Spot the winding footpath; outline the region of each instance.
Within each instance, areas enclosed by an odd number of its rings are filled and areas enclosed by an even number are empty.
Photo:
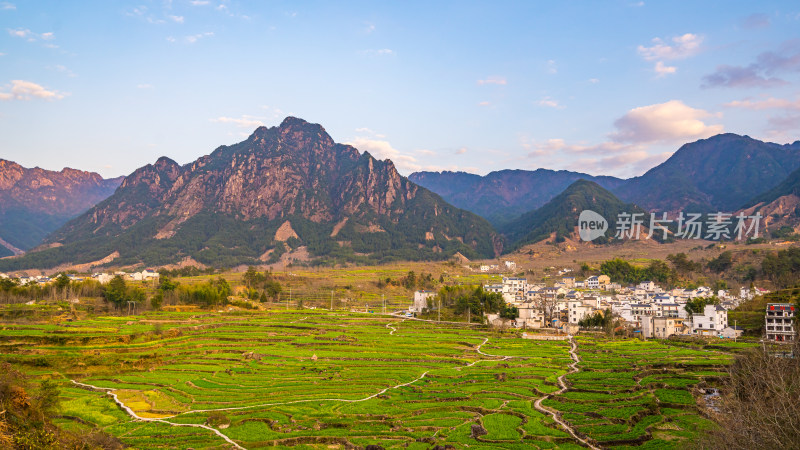
[[[572,336],[568,336],[571,346],[569,353],[573,362],[569,365],[570,371],[565,374],[558,377],[558,382],[561,387],[559,390],[544,396],[535,401],[534,406],[536,410],[545,414],[552,416],[555,421],[575,439],[582,444],[593,450],[601,450],[587,440],[580,437],[574,429],[560,418],[557,412],[542,405],[543,401],[568,390],[565,379],[566,375],[579,372],[578,364],[580,363],[580,359],[576,352],[577,348],[577,344]]]
[[[190,424],[174,423],[167,420],[181,415],[221,411],[232,411],[264,407],[288,405],[302,403],[327,401],[332,402],[355,403],[371,400],[385,393],[390,390],[408,386],[425,378],[430,371],[425,371],[417,378],[411,381],[386,388],[372,395],[358,399],[349,399],[331,398],[298,400],[286,402],[270,403],[237,407],[192,410],[161,418],[148,418],[139,416],[129,407],[120,400],[115,392],[116,388],[106,388],[71,380],[70,381],[77,386],[89,390],[105,393],[113,398],[116,404],[135,420],[146,422],[156,422],[174,426],[192,427],[205,429],[214,433],[236,448],[242,450],[247,450],[232,440],[216,428],[201,424]],[[484,353],[479,349],[490,340],[486,337],[483,342],[477,346],[477,352],[483,355],[493,357],[497,356]],[[387,323],[386,328],[391,328],[390,335],[394,334],[398,329]],[[470,367],[483,360],[477,360],[467,365],[455,369],[457,370],[466,367]]]
[[[146,422],[157,422],[172,426],[201,428],[212,432],[236,448],[242,450],[247,450],[217,429],[203,424],[175,423],[167,420],[181,415],[222,411],[230,411],[313,402],[331,402],[354,403],[364,402],[375,398],[390,390],[408,386],[421,380],[427,376],[430,371],[425,371],[418,377],[408,382],[388,387],[372,395],[358,399],[327,398],[319,399],[309,399],[234,407],[211,409],[202,409],[185,411],[174,415],[160,418],[148,418],[140,416],[120,400],[115,392],[116,388],[106,388],[71,380],[73,384],[84,389],[105,393],[113,398],[116,404],[135,420]],[[566,374],[557,378],[561,389],[538,399],[534,404],[535,409],[553,417],[554,421],[563,427],[577,441],[594,450],[601,450],[576,434],[573,428],[559,418],[557,413],[543,406],[542,401],[554,395],[562,393],[568,389],[565,380]],[[483,356],[501,359],[478,359],[466,365],[454,368],[459,371],[473,366],[484,361],[503,361],[515,358],[515,356],[494,355],[482,351],[481,347],[488,342],[490,338],[486,337],[476,348],[477,353]],[[570,335],[571,348],[569,352],[573,362],[569,365],[570,369],[569,374],[579,372],[577,364],[581,361],[576,352],[577,344]],[[393,335],[397,330],[391,322],[385,326],[391,329],[389,335]],[[405,318],[396,324],[402,323]]]
[[[215,428],[201,424],[180,424],[167,421],[166,418],[147,418],[138,416],[134,411],[123,403],[118,397],[113,388],[103,388],[71,380],[72,383],[85,389],[100,392],[104,392],[112,397],[117,404],[135,420],[147,422],[156,422],[174,426],[190,427],[206,429],[214,433],[236,448],[242,450],[246,450],[246,449]]]

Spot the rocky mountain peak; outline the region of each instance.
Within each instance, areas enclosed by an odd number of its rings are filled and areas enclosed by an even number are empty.
[[[127,177],[115,194],[49,237],[48,243],[60,243],[58,259],[77,261],[88,257],[83,243],[94,241],[93,251],[108,254],[118,251],[123,259],[158,264],[189,255],[206,264],[251,263],[286,251],[286,245],[305,245],[312,256],[352,259],[368,257],[378,261],[387,258],[442,259],[457,252],[473,257],[494,255],[500,242],[487,222],[472,214],[453,207],[434,194],[417,186],[398,173],[391,161],[379,161],[349,145],[337,144],[322,126],[294,117],[287,117],[278,127],[258,127],[245,141],[217,148],[211,153],[183,166],[165,157],[137,170]],[[140,244],[125,247],[129,237]]]

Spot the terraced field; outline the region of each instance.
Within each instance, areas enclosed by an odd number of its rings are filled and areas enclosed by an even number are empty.
[[[589,438],[599,446],[643,445],[639,448],[681,448],[683,444],[714,424],[702,415],[692,391],[696,386],[711,383],[725,375],[724,369],[731,361],[731,356],[725,352],[691,349],[650,341],[644,342],[636,340],[610,341],[578,337],[581,361],[579,365],[580,372],[566,375],[569,390],[544,401],[544,405],[561,412],[563,418],[580,434]],[[742,345],[732,344],[730,348],[738,348]]]
[[[103,317],[64,324],[18,325],[0,323],[0,358],[36,376],[49,376],[61,381],[63,400],[59,424],[76,430],[100,427],[134,448],[257,448],[276,445],[299,448],[367,446],[422,448],[448,444],[461,448],[577,448],[579,442],[532,406],[536,400],[559,390],[557,378],[567,373],[571,361],[568,341],[535,341],[483,330],[376,315],[303,310],[276,310],[263,312],[211,313],[154,313],[133,317]],[[605,341],[579,337],[580,372],[567,375],[568,390],[543,401],[546,407],[560,412],[579,434],[603,445],[640,443],[662,447],[678,447],[711,423],[699,416],[690,388],[705,378],[717,376],[729,357],[723,355],[638,341]]]

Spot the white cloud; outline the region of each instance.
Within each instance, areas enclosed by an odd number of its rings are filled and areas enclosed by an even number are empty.
[[[396,53],[392,50],[387,48],[381,49],[375,49],[363,50],[358,53],[363,55],[376,57],[385,56],[392,56]]]
[[[77,75],[72,71],[70,69],[63,65],[54,65],[56,66],[48,67],[48,69],[54,70],[60,73],[64,74],[69,77],[76,77]]]
[[[360,134],[363,135],[369,135],[369,136],[382,139],[386,137],[385,135],[377,132],[369,128],[365,127],[360,127],[362,128],[356,128],[355,131]]]
[[[172,20],[177,23],[183,24],[184,22],[184,18],[183,16],[169,15],[168,17]]]
[[[55,36],[53,32],[47,32],[39,34],[32,31],[28,29],[22,28],[10,29],[10,27],[7,31],[9,35],[13,37],[25,39],[29,42],[36,42],[40,40],[47,41],[53,40]],[[51,44],[45,44],[45,46],[53,48],[58,47]]]
[[[32,35],[33,33],[28,29],[24,29],[20,28],[18,29],[7,29],[8,33],[13,37],[26,38]]]
[[[466,147],[462,147],[458,149],[455,152],[456,155],[461,155],[466,153],[467,152],[467,148]]]
[[[548,60],[546,63],[546,69],[547,73],[552,74],[557,74],[558,72],[557,64],[555,60]]]
[[[669,74],[673,74],[677,72],[677,68],[673,66],[666,66],[662,61],[658,61],[654,67],[654,71],[657,75],[659,77],[665,76]]]
[[[151,89],[154,87],[150,84],[138,84],[136,87],[139,89]]]
[[[374,24],[370,23],[366,23],[364,31],[366,34],[370,34],[376,30],[376,26]]]
[[[415,152],[426,156],[435,156],[436,154],[436,152],[430,150],[424,149],[420,149],[415,151]]]
[[[478,103],[478,106],[490,106],[490,102],[488,101],[482,101]]]
[[[190,3],[191,5],[196,6],[204,6],[209,4],[211,2],[208,0],[191,0]]]
[[[238,118],[226,117],[222,116],[214,119],[210,119],[211,122],[227,124],[233,124],[240,128],[248,128],[252,129],[260,126],[264,126],[263,117],[258,117],[247,115],[243,115]]]
[[[732,108],[738,108],[754,110],[780,109],[795,110],[800,110],[800,98],[793,100],[789,100],[771,97],[760,100],[755,100],[747,99],[739,101],[734,101],[724,104],[724,106]]]
[[[381,160],[390,159],[399,170],[404,171],[417,171],[422,169],[422,166],[415,157],[404,153],[394,148],[388,141],[384,140],[373,139],[366,137],[356,137],[356,138],[344,144],[350,145],[363,152],[366,151],[376,158]]]
[[[68,94],[49,90],[38,84],[29,81],[21,80],[12,80],[10,85],[6,85],[0,92],[0,100],[30,100],[34,99],[57,100],[63,99]]]
[[[587,81],[592,84],[596,84],[600,82],[600,80],[596,78],[592,78]]]
[[[646,143],[651,142],[673,142],[710,137],[723,131],[723,125],[708,125],[701,120],[713,116],[706,111],[689,107],[679,100],[673,100],[665,103],[634,108],[613,123],[618,130],[610,135],[612,140],[618,142]]]
[[[0,10],[16,10],[16,6],[14,4],[7,2],[0,2]]]
[[[478,80],[477,83],[479,85],[506,85],[507,81],[505,77],[499,76],[488,76],[487,78]]]
[[[549,97],[545,97],[543,98],[537,102],[538,105],[551,108],[558,109],[565,109],[565,106],[561,105],[558,101]]]
[[[620,176],[626,177],[640,174],[667,159],[671,153],[662,151],[666,147],[692,139],[705,138],[723,131],[722,125],[709,125],[700,120],[716,116],[703,110],[692,108],[676,100],[665,103],[634,108],[614,122],[616,131],[608,135],[609,139],[598,144],[584,143],[569,143],[559,138],[542,141],[536,141],[523,134],[519,138],[519,145],[528,152],[527,157],[534,162],[531,166],[573,170],[577,167],[582,171],[589,173]]]
[[[671,43],[667,43],[659,37],[652,40],[653,45],[649,48],[641,45],[636,48],[638,52],[646,61],[683,59],[694,55],[701,50],[701,45],[704,39],[702,36],[690,33],[671,38]]]
[[[193,44],[197,42],[202,39],[215,36],[213,32],[204,32],[206,33],[201,33],[193,35],[188,35],[183,37],[180,41],[186,44]],[[171,43],[175,43],[180,40],[172,36],[167,36],[166,40]]]

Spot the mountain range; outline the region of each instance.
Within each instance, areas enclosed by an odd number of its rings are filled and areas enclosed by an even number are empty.
[[[570,185],[580,179],[594,182],[606,189],[614,189],[624,183],[622,179],[606,176],[593,176],[577,172],[538,169],[534,171],[514,170],[504,170],[492,172],[485,176],[481,176],[463,172],[415,172],[408,176],[410,180],[435,192],[454,205],[471,211],[487,219],[495,226],[507,224],[522,214],[540,207],[562,192]]]
[[[800,166],[800,141],[785,145],[763,142],[749,137],[732,134],[723,134],[684,145],[663,163],[651,169],[641,176],[624,180],[612,177],[595,177],[575,172],[538,169],[533,171],[518,170],[493,172],[483,176],[458,172],[417,172],[410,175],[410,179],[440,194],[446,200],[486,218],[497,226],[501,226],[549,201],[577,179],[592,181],[605,188],[624,201],[634,203],[646,210],[658,212],[703,212],[734,211],[744,206],[757,195],[774,187]]]
[[[746,205],[753,197],[774,187],[800,167],[800,141],[785,145],[763,142],[749,137],[732,134],[723,134],[684,145],[663,163],[648,171],[644,175],[630,179],[612,191],[623,200],[633,202],[647,210],[676,212],[681,210],[703,212],[734,211]]]
[[[98,263],[161,265],[189,259],[203,264],[227,266],[277,261],[285,252],[298,259],[339,260],[382,262],[394,260],[443,259],[459,253],[469,258],[491,257],[502,252],[503,241],[484,218],[446,203],[441,197],[399,175],[391,160],[381,161],[352,147],[335,143],[322,126],[289,116],[276,128],[259,127],[249,138],[235,145],[221,147],[191,163],[181,166],[165,156],[126,177],[115,193],[50,235],[42,245],[21,257],[0,261],[0,270]]]
[[[86,210],[113,193],[124,177],[103,179],[99,174],[68,168],[58,171],[52,171],[39,168],[26,168],[14,162],[0,159],[0,257],[18,254],[37,245],[50,233],[62,226],[69,220]]]
[[[418,172],[403,178],[389,160],[381,161],[350,146],[335,143],[322,126],[289,116],[278,127],[261,127],[239,144],[218,147],[210,154],[182,166],[165,156],[123,178],[105,180],[97,174],[70,169],[55,172],[26,168],[0,159],[0,256],[27,254],[0,260],[0,270],[80,265],[159,265],[182,262],[222,266],[304,260],[327,264],[339,261],[368,262],[447,258],[458,253],[469,258],[486,258],[537,241],[576,238],[577,215],[584,209],[596,211],[613,222],[619,212],[672,212],[761,211],[771,224],[795,226],[800,216],[800,141],[782,146],[732,134],[724,134],[684,145],[667,160],[639,177],[627,179],[551,170],[503,170],[483,176],[458,172]]]

